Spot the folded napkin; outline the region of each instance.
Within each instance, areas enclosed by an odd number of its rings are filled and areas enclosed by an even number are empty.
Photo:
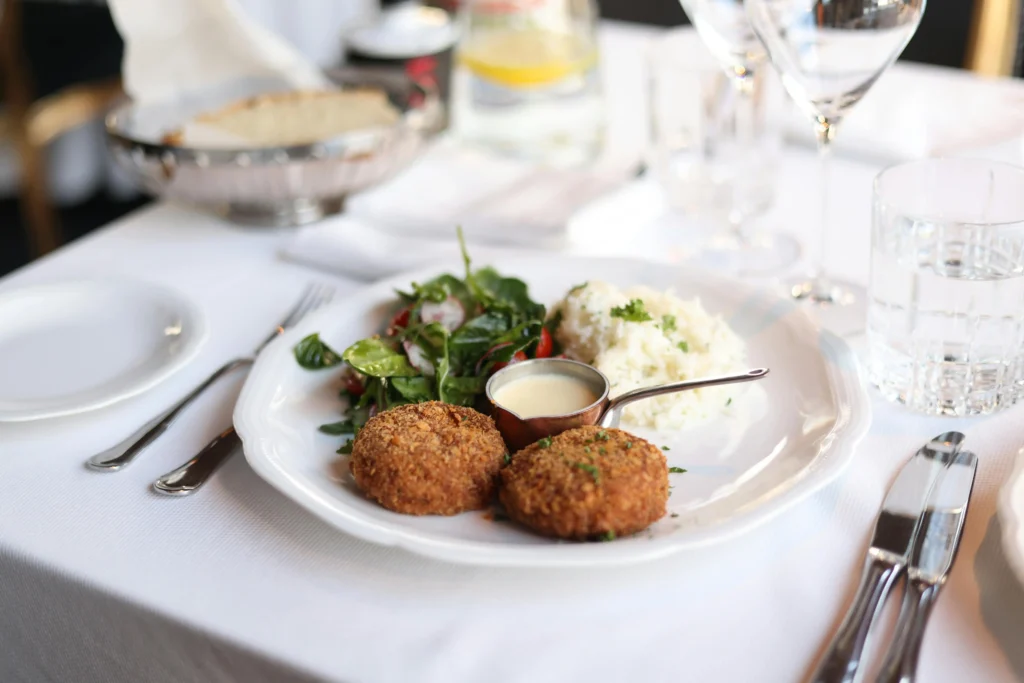
[[[577,209],[626,181],[635,170],[618,164],[579,169],[555,169],[520,160],[500,157],[466,147],[448,139],[440,139],[409,167],[388,182],[352,197],[347,201],[346,210],[349,215],[394,235],[452,239],[456,225],[461,225],[467,236],[479,242],[545,248],[563,236],[568,219]]]
[[[281,256],[286,259],[359,280],[372,281],[407,271],[439,264],[443,267],[449,267],[462,261],[460,249],[453,235],[447,239],[434,239],[388,234],[355,217],[340,215],[303,228],[281,249]],[[485,246],[470,240],[468,247],[476,263],[485,263],[500,255],[528,255],[530,251]]]
[[[173,100],[186,93],[209,91],[231,84],[247,83],[246,94],[269,90],[328,87],[329,83],[316,66],[308,62],[283,40],[250,20],[232,0],[108,0],[112,16],[125,44],[125,54],[122,69],[125,90],[136,102],[149,103]]]

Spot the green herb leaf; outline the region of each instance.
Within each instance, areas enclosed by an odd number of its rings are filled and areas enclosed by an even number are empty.
[[[616,535],[614,531],[609,530],[609,531],[601,535],[598,539],[602,542],[607,542],[616,540]]]
[[[340,447],[335,453],[342,454],[350,454],[352,453],[354,441],[353,440],[349,440]]]
[[[572,465],[576,468],[584,471],[591,475],[595,483],[599,483],[600,473],[597,467],[591,464],[581,462],[577,462]]]
[[[313,333],[300,341],[294,348],[294,355],[300,366],[309,370],[321,369],[337,365],[342,362],[342,357],[320,340],[318,333]]]
[[[589,282],[583,282],[572,287],[568,290],[568,294],[570,295],[583,290],[588,286]]]
[[[608,441],[610,437],[605,430],[599,430],[596,435],[596,439],[599,440]]]
[[[406,377],[398,376],[391,379],[390,384],[403,398],[412,403],[419,403],[434,400],[437,398],[431,382],[428,378],[422,376],[412,377]]]
[[[351,419],[347,419],[347,420],[320,425],[318,428],[319,431],[326,434],[333,435],[354,434],[356,427]]]
[[[620,318],[628,322],[641,322],[650,321],[654,318],[645,310],[644,302],[640,299],[632,299],[629,303],[624,306],[618,306],[611,309],[610,316]]]
[[[506,452],[503,457],[504,459],[504,465],[508,465],[511,463],[512,459],[510,454]]]
[[[688,342],[684,340],[685,341],[680,341],[677,345],[677,346],[682,352],[687,353],[689,352],[689,347]]]
[[[589,446],[585,446],[583,450],[584,450],[585,453],[591,453],[590,448]]]
[[[540,448],[549,448],[552,443],[552,439],[549,437],[545,437],[537,441],[537,443]]]
[[[358,371],[370,377],[395,377],[402,376],[409,377],[418,375],[419,371],[410,365],[404,354],[398,352],[381,339],[375,338],[369,338],[354,343],[343,352],[342,358]]]
[[[675,518],[679,517],[679,514],[674,512],[670,515],[671,518]]]
[[[625,445],[625,447],[627,450],[632,448],[633,444],[631,441],[627,441]]]
[[[667,446],[663,446],[660,448],[664,451],[669,451],[670,449],[671,448]]]
[[[679,467],[669,467],[669,472],[672,473],[686,473],[687,471],[686,469]]]
[[[676,316],[672,315],[664,315],[661,319],[661,327],[664,332],[669,332],[676,331],[677,327],[677,321]]]
[[[607,451],[605,447],[600,447],[598,451],[600,453],[599,454],[603,455],[607,453]]]
[[[732,397],[729,397],[725,405],[727,407],[731,405],[733,401]]]

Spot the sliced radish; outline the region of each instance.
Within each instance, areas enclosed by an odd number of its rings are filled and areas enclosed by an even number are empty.
[[[425,323],[439,323],[450,332],[459,328],[464,322],[466,317],[463,305],[457,298],[450,296],[445,301],[438,303],[426,302],[421,305],[420,312],[420,318]]]
[[[431,360],[423,348],[414,342],[407,340],[402,343],[410,364],[425,376],[432,377],[435,375],[435,369]]]

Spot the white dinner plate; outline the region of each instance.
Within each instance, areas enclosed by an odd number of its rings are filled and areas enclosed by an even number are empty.
[[[156,385],[194,357],[207,335],[201,311],[179,294],[159,286],[137,281],[79,281],[23,288],[0,294],[0,421],[25,421],[78,413],[103,407],[140,393]]]
[[[1008,481],[1004,484],[998,496],[997,509],[1002,530],[1003,549],[1009,564],[1020,582],[1024,585],[1024,451],[1017,455],[1014,470]]]
[[[620,286],[643,284],[660,289],[672,288],[683,297],[698,296],[708,311],[721,314],[747,343],[750,367],[769,366],[771,375],[748,388],[740,409],[699,427],[670,434],[633,430],[666,447],[669,465],[687,468],[686,474],[672,474],[669,514],[642,534],[605,543],[566,543],[543,538],[508,522],[492,521],[481,511],[450,517],[413,517],[390,512],[361,495],[336,451],[341,439],[318,433],[318,425],[339,419],[338,370],[307,371],[298,366],[291,350],[300,339],[315,331],[338,352],[356,340],[380,332],[397,301],[393,290],[444,272],[460,273],[460,264],[383,281],[311,315],[261,353],[233,414],[249,463],[260,476],[308,510],[354,536],[452,562],[513,566],[586,566],[644,561],[730,537],[762,522],[823,486],[841,472],[870,423],[870,409],[854,355],[840,339],[818,330],[803,310],[756,287],[689,268],[633,261],[574,258],[550,255],[497,261],[498,271],[525,279],[534,298],[551,305],[578,282],[601,279]]]

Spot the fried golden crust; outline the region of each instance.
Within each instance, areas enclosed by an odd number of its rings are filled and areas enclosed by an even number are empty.
[[[665,514],[668,495],[668,469],[664,454],[650,442],[620,430],[592,426],[574,429],[554,437],[546,447],[543,440],[515,453],[509,466],[502,470],[499,497],[511,518],[546,536],[579,540],[631,534],[646,528]]]
[[[349,466],[357,485],[371,498],[392,511],[414,515],[451,515],[487,507],[493,498],[499,472],[507,452],[504,442],[490,418],[472,409],[435,402],[401,406],[381,413],[368,421],[355,439]]]

